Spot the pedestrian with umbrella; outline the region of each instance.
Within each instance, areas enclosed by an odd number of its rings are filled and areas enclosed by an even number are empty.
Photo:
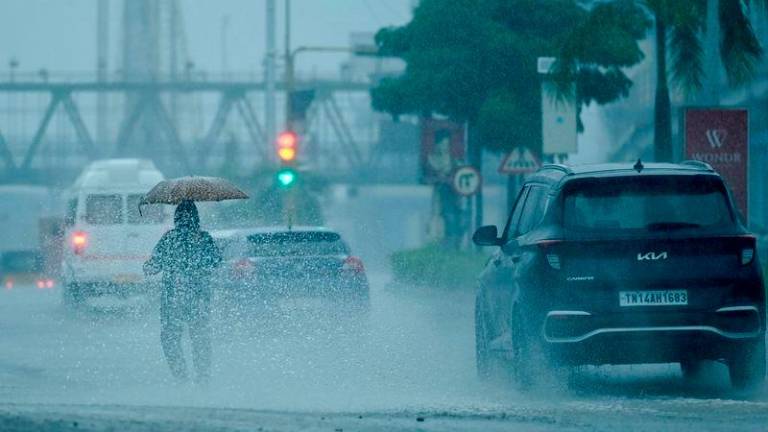
[[[144,265],[144,274],[153,275],[163,272],[160,310],[161,326],[161,346],[174,378],[182,382],[188,379],[187,367],[182,348],[182,335],[184,327],[188,327],[197,382],[205,383],[210,379],[211,357],[211,340],[210,313],[212,292],[210,282],[211,274],[221,263],[222,257],[210,234],[202,230],[195,201],[219,201],[233,199],[248,199],[247,195],[226,180],[212,177],[184,177],[158,183],[142,200],[140,205],[153,204],[170,204],[177,205],[174,216],[174,228],[165,233],[155,247],[150,258]]]

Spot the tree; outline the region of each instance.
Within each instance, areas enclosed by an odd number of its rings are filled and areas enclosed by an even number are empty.
[[[402,57],[407,63],[405,73],[397,77],[384,79],[372,91],[373,108],[396,115],[438,113],[469,124],[471,132],[477,132],[484,147],[492,151],[507,151],[521,144],[541,154],[541,95],[536,65],[538,56],[555,56],[561,59],[555,75],[562,91],[576,85],[575,95],[564,91],[559,95],[573,97],[579,107],[592,102],[603,104],[627,95],[632,83],[621,69],[637,63],[644,57],[636,41],[644,38],[650,23],[644,11],[630,0],[598,3],[589,10],[572,0],[422,0],[414,12],[413,19],[405,26],[380,29],[375,38],[381,54]]]
[[[541,155],[542,133],[540,77],[537,72],[537,57],[554,56],[562,59],[556,71],[556,82],[560,83],[558,96],[574,99],[578,107],[594,102],[602,104],[627,96],[632,83],[621,70],[644,59],[637,42],[644,38],[650,23],[645,12],[630,0],[599,2],[589,9],[572,0],[422,0],[415,9],[412,20],[404,26],[380,29],[375,38],[380,54],[404,58],[407,65],[403,75],[382,80],[372,91],[373,108],[398,116],[402,114],[430,115],[437,113],[469,124],[470,162],[480,169],[483,148],[497,152],[508,151],[520,145]],[[476,197],[478,220],[482,220],[482,192]],[[514,186],[510,181],[508,195],[512,195]]]
[[[703,36],[706,30],[708,2],[710,7],[717,7],[717,19],[722,32],[718,48],[721,61],[729,83],[733,85],[741,85],[753,79],[756,64],[763,54],[762,48],[753,30],[748,16],[749,0],[638,0],[653,18],[655,26],[657,88],[655,96],[654,131],[654,152],[656,161],[671,161],[673,157],[671,107],[669,81],[687,95],[701,90],[704,76],[704,57]]]

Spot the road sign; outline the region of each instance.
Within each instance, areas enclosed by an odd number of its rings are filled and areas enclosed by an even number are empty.
[[[746,219],[747,218],[748,186],[748,113],[747,109],[731,108],[687,108],[684,112],[685,150],[686,158],[702,161],[709,164],[725,179],[733,194],[735,201]]]
[[[482,182],[482,178],[480,172],[475,168],[471,166],[463,166],[455,169],[452,179],[453,188],[457,194],[464,196],[470,196],[476,194],[480,189]]]
[[[506,155],[498,169],[499,174],[522,174],[534,172],[540,167],[540,163],[533,153],[527,147],[517,147],[511,151]]]

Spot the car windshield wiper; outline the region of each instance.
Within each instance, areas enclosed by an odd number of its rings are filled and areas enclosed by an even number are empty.
[[[700,224],[684,222],[655,222],[646,225],[646,229],[650,231],[658,231],[671,230],[691,228],[698,228],[702,226]]]

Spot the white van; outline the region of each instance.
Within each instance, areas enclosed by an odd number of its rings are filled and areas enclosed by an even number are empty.
[[[87,298],[106,294],[127,297],[145,292],[146,287],[142,267],[157,242],[172,223],[169,210],[161,205],[146,205],[139,209],[140,199],[154,186],[165,178],[151,161],[135,159],[111,159],[92,162],[81,174],[66,195],[65,235],[66,243],[62,263],[62,273],[65,304],[76,304]]]

